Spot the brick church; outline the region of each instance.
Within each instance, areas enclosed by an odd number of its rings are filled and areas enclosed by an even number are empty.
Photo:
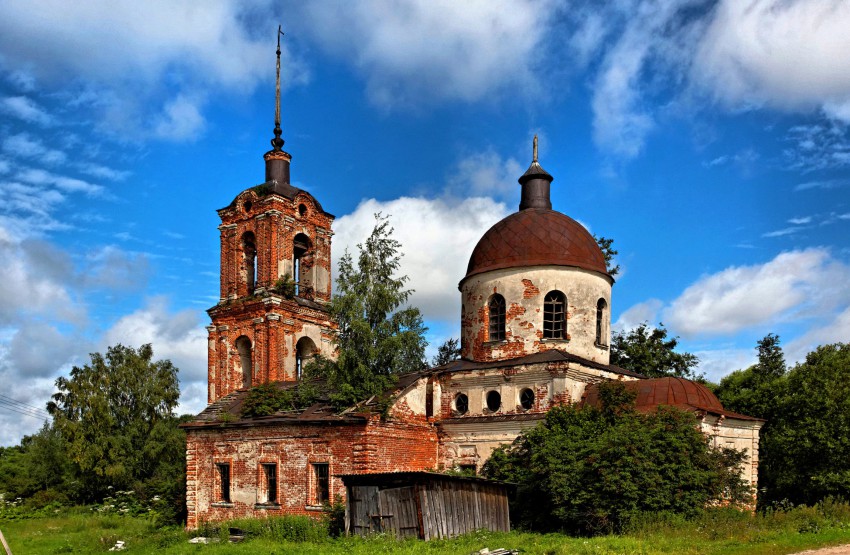
[[[399,377],[385,417],[368,401],[337,413],[324,401],[305,409],[252,418],[240,414],[250,387],[271,382],[284,389],[298,383],[304,362],[317,353],[333,358],[335,325],[325,308],[331,297],[332,216],[313,195],[290,184],[290,155],[283,150],[278,107],[273,149],[265,154],[265,181],[238,194],[219,214],[221,249],[220,301],[208,311],[208,407],[186,425],[188,528],[194,528],[204,521],[277,514],[320,514],[324,503],[345,492],[338,475],[456,468],[479,470],[496,446],[509,443],[523,430],[535,425],[556,404],[597,401],[595,383],[618,379],[637,392],[638,410],[651,410],[663,403],[696,412],[700,427],[718,445],[747,450],[747,462],[741,473],[752,485],[756,485],[760,420],[726,411],[714,395],[701,384],[678,378],[650,379],[608,363],[613,279],[608,273],[603,255],[592,235],[577,221],[551,208],[550,186],[554,178],[539,165],[536,146],[529,169],[520,177],[519,209],[494,225],[482,237],[469,256],[467,273],[459,278],[462,358],[446,365]]]

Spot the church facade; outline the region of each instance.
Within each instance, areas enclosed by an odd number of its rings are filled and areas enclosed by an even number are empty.
[[[227,207],[220,209],[221,265],[220,301],[210,309],[208,352],[208,407],[187,425],[187,527],[194,528],[204,521],[276,514],[320,514],[324,504],[345,493],[339,475],[460,468],[478,471],[496,447],[513,441],[521,432],[539,422],[551,407],[564,403],[596,402],[595,383],[618,379],[637,392],[639,410],[651,410],[663,403],[696,412],[701,429],[718,445],[747,450],[743,475],[754,487],[757,481],[758,433],[762,421],[726,411],[709,390],[697,383],[677,378],[651,379],[609,363],[612,279],[596,241],[581,224],[552,208],[549,189],[553,179],[539,164],[535,145],[531,166],[520,178],[520,208],[486,231],[471,254],[467,272],[459,281],[462,358],[443,366],[400,377],[394,390],[387,392],[390,410],[382,416],[374,399],[337,413],[324,401],[305,409],[260,417],[243,417],[240,410],[251,387],[269,383],[284,389],[299,383],[303,363],[316,353],[333,358],[335,325],[325,308],[331,297],[331,247],[333,215],[326,212],[316,198],[290,184],[290,155],[284,151],[278,122],[272,151],[265,154],[265,181],[238,194]]]

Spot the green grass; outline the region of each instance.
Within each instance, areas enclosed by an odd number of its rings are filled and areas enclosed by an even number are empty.
[[[457,539],[426,542],[416,540],[400,541],[386,537],[329,539],[325,536],[321,526],[297,519],[280,519],[257,523],[238,522],[252,535],[243,543],[188,544],[191,535],[178,528],[157,528],[146,518],[111,515],[99,515],[73,510],[51,516],[17,520],[0,520],[0,527],[15,555],[67,553],[107,553],[118,539],[126,542],[125,554],[157,553],[172,554],[334,554],[369,555],[381,553],[394,554],[470,554],[484,548],[513,548],[529,554],[611,555],[618,554],[652,555],[656,554],[709,555],[717,554],[779,555],[827,545],[850,543],[850,504],[825,504],[817,508],[801,508],[764,515],[752,516],[729,510],[711,510],[691,522],[672,516],[656,516],[634,524],[628,533],[590,538],[576,538],[559,534],[505,533],[477,532]],[[208,529],[207,534],[220,535],[217,531]],[[284,538],[308,538],[305,542]]]

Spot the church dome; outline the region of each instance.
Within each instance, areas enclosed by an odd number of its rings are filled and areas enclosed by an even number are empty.
[[[551,265],[575,267],[607,275],[606,263],[602,252],[592,235],[577,221],[557,211],[543,208],[528,208],[511,214],[490,228],[479,241],[471,254],[465,278],[488,271],[508,268]]]

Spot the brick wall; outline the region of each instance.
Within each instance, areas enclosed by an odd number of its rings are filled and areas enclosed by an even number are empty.
[[[328,423],[317,424],[233,426],[214,429],[187,429],[187,489],[188,527],[193,530],[202,522],[250,516],[263,516],[273,514],[305,514],[319,517],[321,510],[315,501],[316,485],[314,464],[328,464],[330,479],[330,497],[344,496],[343,484],[335,475],[359,472],[372,472],[431,469],[437,466],[437,437],[433,426],[426,423],[384,422],[377,419],[361,424]],[[265,476],[262,467],[263,463],[277,465],[278,485],[278,506],[266,506]],[[230,464],[231,495],[229,503],[219,502],[219,479],[216,469],[216,463]]]

